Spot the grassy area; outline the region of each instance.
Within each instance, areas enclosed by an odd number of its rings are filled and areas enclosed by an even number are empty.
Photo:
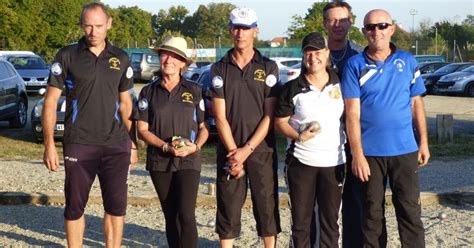
[[[0,143],[2,147],[0,150],[0,159],[7,160],[42,160],[43,154],[43,145],[33,142],[26,134],[15,132],[6,133],[5,130],[0,130]],[[474,135],[454,135],[454,144],[436,144],[436,137],[430,135],[430,150],[432,159],[461,159],[474,156]],[[203,155],[202,158],[203,163],[215,163],[216,157],[215,141],[208,141],[205,145],[202,150]],[[285,156],[286,139],[280,135],[277,135],[277,148],[279,160],[284,160]],[[140,161],[144,162],[146,158],[146,150],[144,144],[140,144]],[[59,142],[55,143],[62,158],[62,144]]]

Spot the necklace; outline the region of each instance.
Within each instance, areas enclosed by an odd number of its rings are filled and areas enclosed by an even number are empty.
[[[335,58],[332,54],[331,52],[330,54],[331,60],[336,63],[341,61],[345,56],[347,51],[347,46],[348,48],[347,43],[344,48],[344,52],[343,52],[342,56],[338,57],[340,58]]]

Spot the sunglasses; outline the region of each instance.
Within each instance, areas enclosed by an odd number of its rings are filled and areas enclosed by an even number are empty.
[[[384,30],[391,26],[393,24],[385,23],[378,23],[374,24],[368,24],[364,25],[364,29],[367,31],[374,31],[377,27],[380,30]]]

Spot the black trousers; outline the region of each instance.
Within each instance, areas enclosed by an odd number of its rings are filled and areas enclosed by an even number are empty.
[[[385,192],[388,178],[389,184],[393,193],[392,199],[395,209],[401,243],[402,247],[425,247],[423,222],[421,220],[421,206],[419,185],[418,166],[417,152],[413,152],[405,155],[386,157],[367,157],[371,173],[369,181],[363,184],[363,191],[365,195],[365,201],[363,227],[363,237],[364,247],[387,247],[387,241],[386,219],[384,214],[385,210]]]
[[[291,232],[292,230],[291,245],[294,247],[311,247],[310,232],[314,206],[318,203],[318,212],[319,222],[321,229],[320,242],[319,240],[320,247],[338,247],[339,227],[337,223],[341,201],[342,186],[344,166],[340,165],[331,167],[314,167],[303,164],[290,155],[287,159],[287,166],[286,170],[292,217],[292,223]]]
[[[198,237],[195,213],[197,194],[200,177],[200,171],[192,170],[180,170],[173,172],[168,172],[150,171],[151,178],[160,201],[164,215],[166,224],[166,233],[168,244],[170,248],[179,248],[198,247]]]
[[[362,190],[362,183],[352,172],[352,156],[349,147],[346,145],[346,161],[347,159],[346,168],[346,175],[342,197],[342,246],[345,248],[358,248],[363,247],[362,225],[363,209],[364,198]]]

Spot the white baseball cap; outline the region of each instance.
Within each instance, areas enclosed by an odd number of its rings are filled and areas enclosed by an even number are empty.
[[[234,26],[241,26],[250,28],[254,28],[257,27],[257,17],[256,12],[252,9],[244,7],[239,7],[234,9],[233,9],[230,14],[230,20],[229,24],[231,27]]]

